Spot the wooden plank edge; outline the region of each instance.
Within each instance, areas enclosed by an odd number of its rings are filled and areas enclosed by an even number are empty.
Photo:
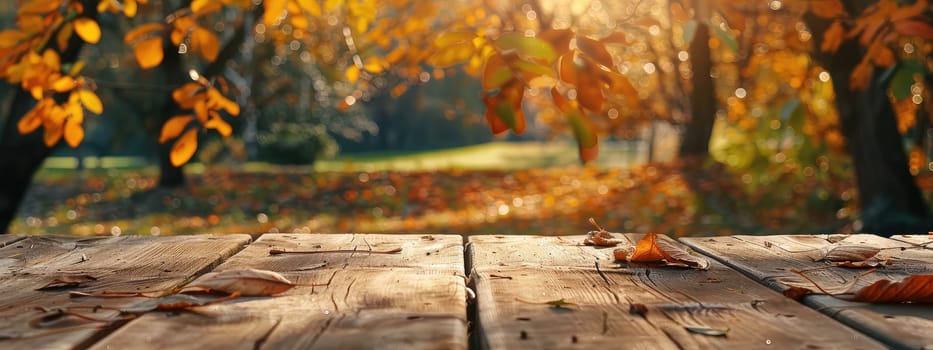
[[[28,236],[20,235],[9,235],[4,237],[0,237],[0,248],[2,248],[13,244],[22,240],[26,238]]]

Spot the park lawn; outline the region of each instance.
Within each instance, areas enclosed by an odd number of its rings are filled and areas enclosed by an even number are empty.
[[[677,162],[616,166],[603,165],[582,167],[571,163],[552,163],[566,148],[515,147],[492,144],[435,152],[347,157],[319,165],[317,170],[293,166],[282,167],[256,163],[243,166],[191,166],[188,185],[177,189],[156,188],[157,172],[153,167],[110,169],[46,169],[39,173],[10,232],[25,234],[154,234],[158,235],[212,233],[315,232],[455,233],[476,234],[581,234],[591,229],[586,219],[592,216],[612,231],[655,232],[684,235],[824,232],[846,230],[852,211],[851,181],[795,176],[769,176],[770,182],[749,184],[747,178],[714,166],[687,173]],[[512,157],[524,157],[525,163],[520,164]],[[464,161],[480,157],[471,164]]]

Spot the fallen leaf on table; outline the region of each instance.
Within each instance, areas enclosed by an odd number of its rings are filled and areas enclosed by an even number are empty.
[[[880,252],[881,249],[865,245],[849,244],[840,244],[835,243],[820,248],[821,256],[817,261],[843,262],[847,261],[854,262],[867,260],[873,257]]]
[[[793,300],[800,301],[804,296],[809,295],[814,293],[810,289],[798,286],[789,286],[789,289],[784,290],[783,295]]]
[[[72,276],[65,276],[59,277],[55,279],[47,284],[35,290],[39,291],[56,289],[73,288],[80,287],[84,283],[95,281],[97,280],[97,278],[89,275],[76,275]]]
[[[591,231],[587,233],[587,237],[585,238],[583,243],[586,245],[601,246],[615,246],[623,242],[623,240],[615,237],[609,232],[604,229],[599,225],[596,222],[593,218],[589,218],[589,222],[597,228],[597,231]]]
[[[691,254],[686,250],[674,242],[666,239],[658,239],[657,234],[653,233],[648,233],[637,243],[634,250],[618,249],[614,250],[614,256],[616,260],[625,260],[631,262],[662,262],[668,266],[673,266],[686,267],[700,269],[709,269],[709,261],[703,257]]]
[[[183,307],[190,307],[203,305],[209,301],[197,297],[185,294],[176,294],[155,299],[147,300],[131,305],[127,308],[121,309],[122,312],[129,313],[143,313],[155,310],[177,309]]]
[[[730,328],[714,328],[710,327],[690,326],[684,326],[684,328],[690,332],[710,336],[726,336]]]
[[[241,295],[233,293],[228,296],[216,299],[209,299],[199,298],[191,295],[183,294],[179,294],[171,295],[155,299],[142,301],[119,311],[126,313],[139,314],[157,310],[163,311],[182,310],[186,310],[194,307],[210,305],[234,299]]]
[[[873,268],[890,265],[892,264],[892,260],[888,259],[888,260],[859,261],[850,261],[832,262],[831,264],[832,266],[849,268]]]
[[[191,292],[212,291],[216,291],[228,293],[238,293],[244,296],[267,296],[282,293],[296,286],[297,285],[280,274],[272,271],[246,268],[240,269],[227,270],[219,272],[211,272],[202,276],[181,290],[180,293]]]
[[[874,269],[856,276],[841,292],[831,292],[811,279],[802,272],[791,270],[811,283],[822,293],[844,300],[857,302],[876,303],[933,303],[933,275],[929,274],[923,275],[911,275],[899,281],[894,281],[886,279],[881,279],[865,287],[855,288],[855,285],[859,278],[874,271]],[[810,289],[799,287],[803,289]]]
[[[854,294],[848,300],[860,302],[879,303],[898,303],[902,302],[933,303],[933,275],[911,275],[898,282],[894,282],[890,280],[884,279],[875,282],[854,292]]]

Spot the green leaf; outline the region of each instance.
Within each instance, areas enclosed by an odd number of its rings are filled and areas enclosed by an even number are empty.
[[[924,68],[917,60],[907,60],[899,63],[889,85],[889,87],[897,100],[903,100],[911,95],[911,87],[915,82],[914,76],[918,75],[922,75],[926,72]]]
[[[508,126],[509,128],[514,130],[516,127],[516,114],[512,106],[512,103],[507,100],[503,100],[495,105],[495,111],[500,120]]]
[[[580,148],[589,148],[597,144],[598,141],[596,133],[593,127],[583,114],[579,111],[573,111],[565,115],[571,127],[574,136]]]
[[[718,26],[713,26],[714,30],[718,38],[728,47],[733,51],[738,51],[739,46],[737,41],[731,32],[723,29]]]
[[[506,33],[501,36],[495,41],[495,45],[501,49],[506,51],[513,50],[520,55],[528,57],[541,59],[549,63],[553,61],[557,56],[556,52],[548,42],[538,38],[532,37],[527,37],[520,33]]]

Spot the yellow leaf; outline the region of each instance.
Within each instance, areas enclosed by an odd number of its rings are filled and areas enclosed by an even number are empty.
[[[58,46],[59,50],[64,51],[67,47],[69,41],[73,33],[73,23],[65,23],[56,35],[56,42]]]
[[[173,100],[183,109],[192,109],[196,100],[203,98],[202,96],[198,96],[203,92],[203,86],[196,83],[190,82],[172,91]]]
[[[373,74],[379,74],[383,72],[385,68],[387,62],[383,59],[378,57],[372,57],[366,61],[363,68],[367,71]]]
[[[136,1],[134,0],[126,0],[123,5],[124,7],[124,15],[130,18],[134,18],[138,11],[138,5]]]
[[[213,1],[209,0],[192,0],[190,6],[190,10],[191,8],[192,12],[197,13],[203,8],[210,4]]]
[[[63,76],[53,82],[52,87],[53,90],[59,93],[69,91],[77,86],[77,81],[73,77],[69,76]]]
[[[191,115],[179,115],[171,118],[164,123],[160,134],[159,143],[164,143],[169,140],[178,137],[188,124],[190,123],[193,118]]]
[[[63,108],[55,104],[48,113],[48,117],[43,120],[44,133],[43,137],[45,144],[49,147],[55,146],[62,137],[64,129],[63,126],[65,119],[65,112]]]
[[[840,0],[817,0],[813,1],[808,1],[810,12],[819,17],[826,18],[835,18],[844,15],[845,11],[843,5]]]
[[[353,83],[357,82],[359,78],[360,74],[360,68],[355,65],[350,65],[346,70],[345,74],[347,78],[348,82]]]
[[[0,48],[7,48],[12,47],[19,43],[21,40],[25,39],[27,35],[23,32],[18,30],[12,29],[0,31]]]
[[[265,25],[269,26],[274,25],[277,21],[282,15],[285,10],[287,2],[286,0],[265,0],[264,3],[265,8],[265,12],[263,16],[263,21]]]
[[[73,76],[77,76],[85,66],[86,62],[82,60],[79,60],[74,63],[73,63],[71,68],[68,73],[69,75]]]
[[[77,91],[80,100],[82,104],[87,110],[92,112],[96,114],[101,114],[103,110],[103,106],[101,101],[99,97],[92,91],[85,89],[81,89]]]
[[[197,142],[197,129],[190,129],[175,142],[170,152],[170,160],[173,166],[178,167],[188,162],[192,158],[196,151],[198,146]]]
[[[84,41],[93,44],[95,44],[99,42],[101,35],[101,30],[97,22],[92,19],[85,17],[81,17],[74,20],[74,30]]]
[[[194,102],[194,110],[196,118],[202,123],[206,123],[208,116],[208,109],[206,101],[203,99],[199,99]]]
[[[147,36],[151,33],[155,33],[164,29],[164,25],[160,23],[150,23],[141,25],[129,31],[124,37],[124,44],[131,44],[141,38]]]
[[[152,37],[138,43],[133,49],[135,58],[142,69],[149,69],[157,66],[162,62],[164,53],[163,52],[163,39],[160,37]]]
[[[229,137],[232,133],[232,128],[229,124],[213,111],[211,111],[212,118],[207,121],[204,125],[205,128],[217,130],[223,137]]]
[[[17,127],[20,134],[26,134],[34,131],[41,126],[49,109],[54,105],[54,101],[50,98],[40,100],[33,109],[26,113],[18,123]]]
[[[80,122],[76,119],[69,118],[66,122],[64,128],[64,137],[67,144],[73,148],[78,147],[83,140],[85,133],[82,126]]]
[[[823,36],[823,40],[820,47],[821,51],[835,53],[844,40],[845,31],[840,21],[836,19],[832,24],[825,32]]]
[[[316,17],[321,16],[322,12],[321,8],[316,0],[298,0],[298,4],[301,8],[301,9],[305,11],[312,16]]]
[[[206,60],[212,62],[217,58],[220,48],[220,44],[216,35],[210,31],[200,27],[196,27],[192,33],[192,46],[196,49],[200,51],[202,57]]]
[[[61,1],[26,1],[22,2],[18,2],[19,6],[19,12],[22,14],[42,14],[53,11],[57,10],[61,5]]]

